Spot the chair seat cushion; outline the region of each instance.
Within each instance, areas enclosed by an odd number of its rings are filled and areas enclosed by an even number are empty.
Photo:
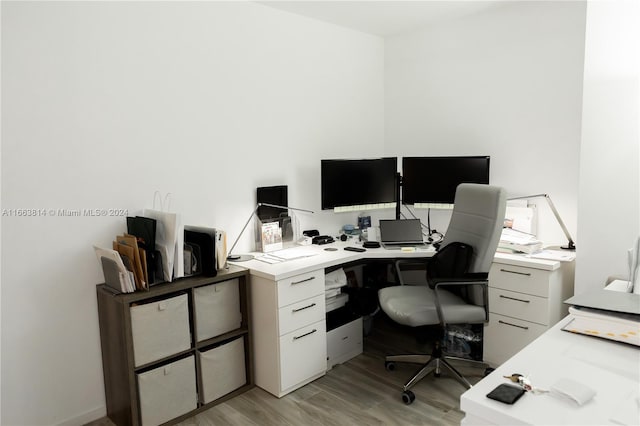
[[[403,285],[383,288],[379,290],[378,295],[381,308],[392,320],[400,324],[414,327],[418,326],[440,324],[436,307],[434,290],[426,286],[417,286]],[[439,298],[442,308],[445,322],[449,324],[472,323],[481,323],[485,321],[485,307],[468,304],[461,298],[445,290],[439,290]]]

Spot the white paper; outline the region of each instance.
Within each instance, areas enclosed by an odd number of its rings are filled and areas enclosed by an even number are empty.
[[[528,256],[533,258],[549,260],[553,260],[569,262],[575,260],[576,256],[574,251],[545,250],[543,250],[532,254]]]

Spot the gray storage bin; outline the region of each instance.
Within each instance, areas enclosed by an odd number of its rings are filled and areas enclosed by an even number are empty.
[[[194,288],[196,323],[196,330],[197,342],[220,335],[236,329],[240,328],[242,321],[242,316],[240,308],[239,281],[238,278],[210,285]]]
[[[244,339],[241,337],[222,345],[209,350],[198,353],[200,361],[203,387],[202,391],[201,402],[205,404],[221,397],[246,384],[245,354],[244,347]]]
[[[197,408],[197,398],[195,364],[195,358],[193,355],[188,357],[137,375],[139,394],[141,421],[142,425],[159,425]]]
[[[130,308],[135,366],[143,365],[178,353],[191,348],[191,342],[189,320],[188,297],[186,293],[177,296],[139,305],[132,305]]]

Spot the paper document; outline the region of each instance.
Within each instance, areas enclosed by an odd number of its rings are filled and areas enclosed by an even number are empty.
[[[555,260],[569,262],[575,260],[576,256],[575,251],[546,250],[542,250],[532,254],[527,257],[542,259],[551,260]]]
[[[284,261],[284,259],[273,256],[269,254],[264,254],[266,255],[256,257],[255,259],[265,263],[272,264],[280,263]]]
[[[508,228],[503,228],[501,236],[500,241],[516,244],[524,245],[531,244],[537,244],[541,241],[537,239],[534,235],[518,231]]]
[[[268,253],[272,256],[280,258],[284,260],[290,260],[300,258],[313,256],[318,253],[314,250],[309,248],[293,247],[292,248],[284,249]]]

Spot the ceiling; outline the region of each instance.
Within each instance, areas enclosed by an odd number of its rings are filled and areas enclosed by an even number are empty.
[[[257,2],[264,5],[349,28],[383,37],[414,31],[432,22],[463,17],[495,6],[506,1],[460,0],[445,0],[441,1],[431,0],[396,1],[358,0],[318,0],[314,1],[300,0],[279,1],[275,0]]]

